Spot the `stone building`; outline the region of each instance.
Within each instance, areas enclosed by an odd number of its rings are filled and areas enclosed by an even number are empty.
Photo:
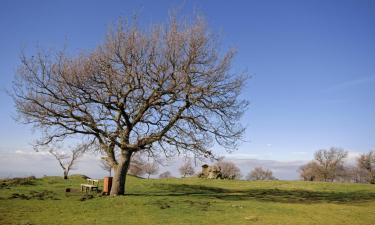
[[[210,165],[205,164],[203,165],[202,166],[202,170],[198,177],[202,178],[213,179],[217,179],[221,178],[221,172],[219,167],[215,165],[210,166]]]

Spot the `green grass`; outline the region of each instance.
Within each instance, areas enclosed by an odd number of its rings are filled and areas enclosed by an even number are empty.
[[[152,225],[171,224],[175,225],[190,224],[198,225],[212,224],[216,225],[257,224],[347,224],[375,224],[375,185],[292,181],[242,181],[208,180],[198,178],[150,180],[137,178],[129,176],[127,184],[127,195],[119,197],[106,197],[96,194],[92,196],[85,196],[79,192],[80,183],[86,182],[81,176],[73,176],[68,180],[64,180],[60,177],[47,177],[26,182],[22,184],[3,183],[0,187],[0,224],[100,224]],[[67,187],[73,188],[71,193],[64,193]]]

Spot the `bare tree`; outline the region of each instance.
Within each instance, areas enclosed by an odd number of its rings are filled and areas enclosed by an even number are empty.
[[[55,157],[59,164],[62,169],[63,169],[64,179],[68,179],[68,175],[70,171],[71,170],[75,169],[74,166],[79,158],[87,151],[89,145],[83,144],[80,145],[78,145],[70,151],[70,154],[68,153],[59,152],[59,151],[55,149],[51,149],[50,148],[49,153]]]
[[[112,165],[111,165],[106,157],[102,157],[100,163],[101,168],[109,173],[109,176],[111,176],[112,169]]]
[[[276,179],[273,175],[272,171],[268,169],[264,169],[261,167],[256,167],[247,175],[246,179],[249,180],[274,180]]]
[[[148,180],[149,179],[150,175],[153,175],[158,173],[159,169],[159,167],[157,163],[155,162],[149,162],[143,165],[143,169],[147,175]]]
[[[159,178],[163,179],[164,178],[173,178],[173,177],[169,171],[166,171],[162,173],[159,175]]]
[[[358,179],[360,174],[357,167],[350,165],[345,165],[341,167],[339,167],[335,181],[342,182],[349,182],[360,183],[360,179]]]
[[[317,169],[319,177],[320,177],[322,181],[334,181],[335,179],[339,174],[339,172],[343,170],[343,166],[344,160],[347,156],[347,152],[339,148],[335,148],[333,147],[328,150],[323,149],[316,152],[314,156],[315,160],[318,165]]]
[[[352,177],[352,181],[355,183],[367,183],[368,181],[368,173],[364,170],[358,167],[358,165],[354,166],[356,167],[352,167],[351,172]]]
[[[239,179],[241,176],[240,170],[233,162],[229,161],[219,160],[215,165],[220,168],[221,178],[224,179]]]
[[[186,176],[190,176],[194,175],[195,171],[190,158],[189,159],[185,161],[183,165],[179,168],[179,171],[182,176],[183,177],[185,178]]]
[[[138,152],[137,154],[133,154],[135,155],[133,156],[129,167],[128,174],[132,174],[131,175],[140,177],[144,175],[145,173],[144,166],[146,163],[142,158]]]
[[[179,22],[174,16],[167,25],[156,25],[146,32],[135,25],[120,23],[117,28],[109,32],[105,41],[94,50],[74,56],[69,56],[63,52],[53,53],[40,52],[30,57],[23,55],[13,87],[13,97],[21,122],[32,124],[43,131],[43,136],[37,143],[41,145],[71,137],[79,136],[98,143],[114,169],[113,184],[110,195],[124,195],[125,189],[126,175],[128,171],[132,155],[137,152],[147,152],[154,155],[162,153],[168,156],[178,153],[188,152],[205,157],[214,157],[209,147],[215,142],[229,150],[236,146],[244,130],[239,123],[239,119],[248,106],[247,101],[238,99],[247,77],[242,74],[237,74],[230,70],[233,57],[236,53],[231,50],[227,52],[220,50],[214,35],[207,31],[206,23],[200,18],[190,22]]]
[[[312,161],[300,167],[299,170],[300,177],[305,181],[314,181],[318,179],[319,179],[319,171],[318,169],[319,165],[314,161]]]
[[[371,152],[363,154],[361,154],[357,160],[357,166],[359,170],[358,173],[361,177],[360,179],[372,184],[375,184],[375,152],[373,151],[371,151]]]

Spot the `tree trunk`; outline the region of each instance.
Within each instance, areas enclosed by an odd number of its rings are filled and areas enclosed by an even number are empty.
[[[68,172],[66,171],[64,171],[64,179],[68,179]]]
[[[124,195],[125,193],[125,189],[126,177],[128,169],[130,164],[132,152],[128,151],[125,151],[125,154],[121,157],[120,161],[117,166],[114,167],[114,173],[111,191],[110,194],[111,196]]]

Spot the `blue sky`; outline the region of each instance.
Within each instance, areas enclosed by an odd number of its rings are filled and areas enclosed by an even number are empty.
[[[236,71],[247,70],[252,77],[242,95],[251,102],[249,110],[243,119],[243,123],[247,125],[246,140],[234,155],[239,158],[269,159],[282,161],[311,159],[315,150],[332,146],[342,147],[352,152],[365,152],[375,148],[375,1],[356,0],[350,1],[345,0],[275,1],[102,1],[12,1],[2,0],[0,6],[0,151],[11,151],[31,149],[30,143],[36,137],[31,127],[18,124],[10,117],[15,114],[13,103],[4,90],[9,89],[19,61],[18,57],[22,47],[33,53],[36,46],[59,49],[67,44],[70,51],[88,50],[101,43],[108,28],[119,17],[128,17],[137,12],[142,26],[167,21],[169,9],[178,8],[181,15],[190,16],[196,11],[204,14],[211,29],[220,34],[223,48],[234,47],[239,51],[232,68]]]

